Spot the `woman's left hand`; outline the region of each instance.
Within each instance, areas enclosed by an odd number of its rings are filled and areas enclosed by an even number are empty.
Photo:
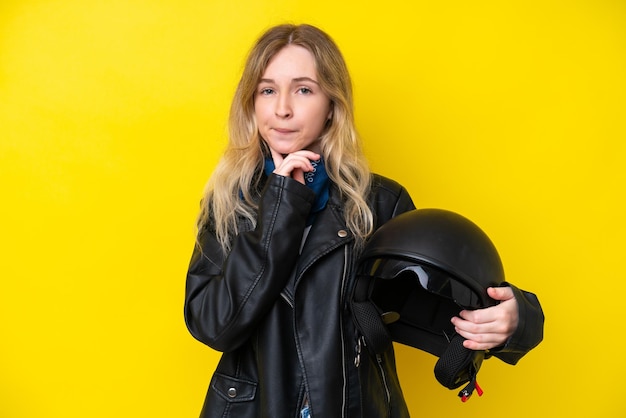
[[[492,287],[487,289],[489,296],[493,299],[500,301],[498,305],[486,308],[474,310],[464,310],[460,312],[459,317],[452,318],[452,322],[455,327],[457,333],[467,339],[463,342],[465,347],[474,350],[485,350],[500,346],[504,344],[517,328],[518,324],[518,304],[510,287]]]

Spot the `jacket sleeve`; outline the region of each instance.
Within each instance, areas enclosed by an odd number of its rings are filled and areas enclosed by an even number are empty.
[[[230,254],[224,254],[212,231],[201,231],[191,259],[187,275],[184,312],[186,324],[191,334],[198,340],[219,351],[230,351],[242,344],[252,333],[257,323],[278,299],[289,278],[296,261],[307,217],[315,194],[307,187],[290,178],[271,174],[261,194],[256,227],[252,230],[241,233],[235,237]]]
[[[541,342],[543,338],[544,320],[544,315],[538,299],[535,294],[524,291],[508,283],[504,284],[512,288],[515,297],[518,303],[519,317],[518,327],[514,333],[509,339],[504,346],[490,350],[489,354],[494,356],[509,364],[515,365],[522,357]]]

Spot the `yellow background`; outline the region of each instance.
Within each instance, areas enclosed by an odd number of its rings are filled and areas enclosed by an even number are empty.
[[[328,31],[342,48],[354,78],[358,123],[373,169],[405,184],[419,207],[440,207],[458,211],[482,226],[499,248],[509,281],[539,294],[547,317],[544,342],[513,368],[494,359],[484,365],[479,377],[486,395],[462,404],[454,392],[437,385],[432,372],[434,357],[398,346],[400,374],[414,416],[507,416],[626,417],[623,399],[626,368],[623,341],[625,212],[624,191],[626,64],[626,4],[621,0],[435,1],[364,1],[102,0],[1,0],[0,13],[0,417],[197,417],[218,354],[197,342],[185,330],[182,313],[185,273],[194,238],[194,221],[202,189],[224,145],[227,110],[247,50],[260,32],[272,24],[288,21],[313,23]]]

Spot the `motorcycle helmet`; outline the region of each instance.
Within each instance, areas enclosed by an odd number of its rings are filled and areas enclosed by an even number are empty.
[[[450,319],[464,309],[472,310],[495,305],[497,302],[488,296],[486,288],[503,285],[504,271],[498,252],[489,237],[475,224],[459,214],[444,209],[415,209],[393,218],[380,227],[367,242],[357,266],[357,277],[351,304],[356,324],[371,349],[380,354],[393,341],[417,348],[439,357],[434,370],[437,380],[446,388],[455,389],[467,382],[467,386],[458,393],[463,401],[467,400],[474,390],[483,393],[476,383],[476,376],[486,353],[467,349],[461,345],[464,339],[456,333]]]

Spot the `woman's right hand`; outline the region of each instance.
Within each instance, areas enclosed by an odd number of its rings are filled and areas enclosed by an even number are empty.
[[[285,155],[280,154],[270,148],[273,161],[276,167],[273,173],[288,177],[291,177],[304,185],[304,173],[313,171],[313,167],[311,161],[316,161],[320,159],[320,155],[312,151],[306,150],[301,150]]]

